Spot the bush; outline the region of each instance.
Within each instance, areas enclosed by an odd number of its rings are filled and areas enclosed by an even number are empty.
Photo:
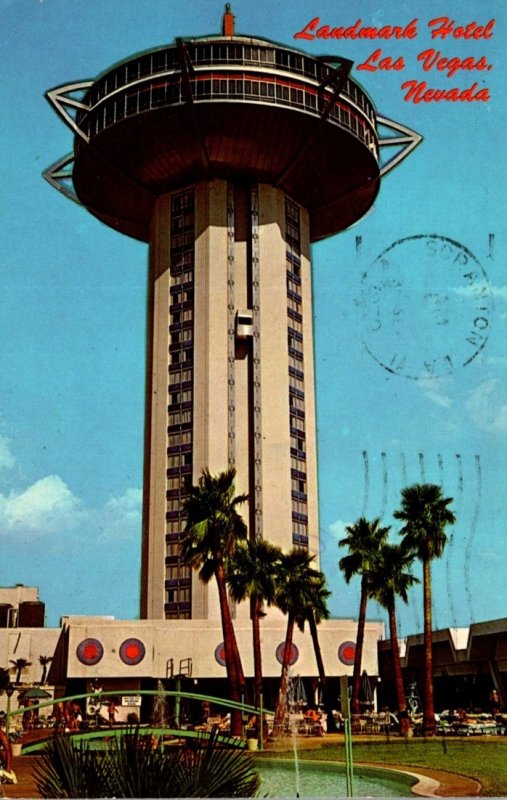
[[[260,780],[253,767],[253,759],[243,751],[218,744],[215,735],[197,740],[195,748],[176,749],[166,752],[154,747],[152,737],[140,734],[137,728],[129,731],[119,739],[111,739],[104,743],[105,751],[91,750],[88,742],[82,741],[75,747],[71,737],[59,733],[49,740],[35,773],[37,788],[43,798],[108,798],[249,797],[256,795]]]

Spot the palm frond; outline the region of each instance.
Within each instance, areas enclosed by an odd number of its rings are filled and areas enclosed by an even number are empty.
[[[232,746],[236,742],[218,741],[217,735],[197,741],[191,749],[181,748],[164,751],[155,746],[151,736],[142,735],[138,729],[132,729],[119,738],[105,740],[103,752],[91,750],[88,743],[82,742],[76,746],[71,737],[59,733],[48,741],[40,762],[35,768],[36,787],[43,798],[117,798],[250,797],[256,795],[260,782],[259,777],[255,771],[252,757]]]

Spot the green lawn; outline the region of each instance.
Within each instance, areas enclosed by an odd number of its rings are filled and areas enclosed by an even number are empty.
[[[410,767],[425,767],[453,772],[479,780],[483,788],[482,794],[490,796],[507,796],[507,737],[459,738],[439,738],[432,740],[415,739],[403,740],[392,737],[389,742],[375,741],[353,741],[353,762],[369,762],[381,765],[392,764]],[[316,760],[345,760],[345,753],[343,744],[323,744],[321,748],[308,750],[301,749],[300,757]]]

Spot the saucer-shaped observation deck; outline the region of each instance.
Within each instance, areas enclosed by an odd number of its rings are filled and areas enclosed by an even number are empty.
[[[350,62],[318,58],[270,41],[239,36],[219,36],[177,41],[174,45],[135,55],[107,70],[93,82],[60,88],[68,92],[79,86],[85,93],[76,105],[73,180],[75,194],[91,213],[120,232],[148,241],[151,210],[157,195],[210,179],[256,180],[276,186],[309,210],[311,239],[318,240],[342,230],[361,218],[371,206],[379,189],[379,149],[375,110],[367,94],[348,76]]]

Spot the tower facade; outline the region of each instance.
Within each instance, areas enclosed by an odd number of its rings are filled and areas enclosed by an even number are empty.
[[[159,197],[154,211],[150,263],[152,351],[147,386],[143,615],[150,617],[219,617],[214,595],[179,560],[179,539],[185,523],[181,508],[181,486],[186,479],[196,482],[204,466],[214,473],[232,465],[237,470],[236,490],[250,494],[244,512],[251,536],[263,537],[287,550],[295,545],[318,553],[317,491],[310,260],[308,212],[282,191],[264,183],[214,179]]]
[[[310,244],[350,226],[372,206],[380,184],[378,119],[370,98],[349,76],[351,64],[342,59],[317,58],[270,41],[235,35],[232,14],[225,12],[223,35],[183,41],[129,58],[92,80],[48,91],[48,98],[75,133],[74,150],[46,172],[48,180],[116,230],[149,243],[149,298],[141,615],[153,619],[219,619],[218,600],[181,561],[179,543],[185,522],[182,510],[182,487],[185,481],[197,482],[204,466],[213,474],[232,465],[237,471],[236,490],[250,495],[244,511],[251,537],[263,537],[287,550],[294,546],[319,551]],[[403,145],[408,153],[420,137],[392,123],[403,136],[385,141]]]

